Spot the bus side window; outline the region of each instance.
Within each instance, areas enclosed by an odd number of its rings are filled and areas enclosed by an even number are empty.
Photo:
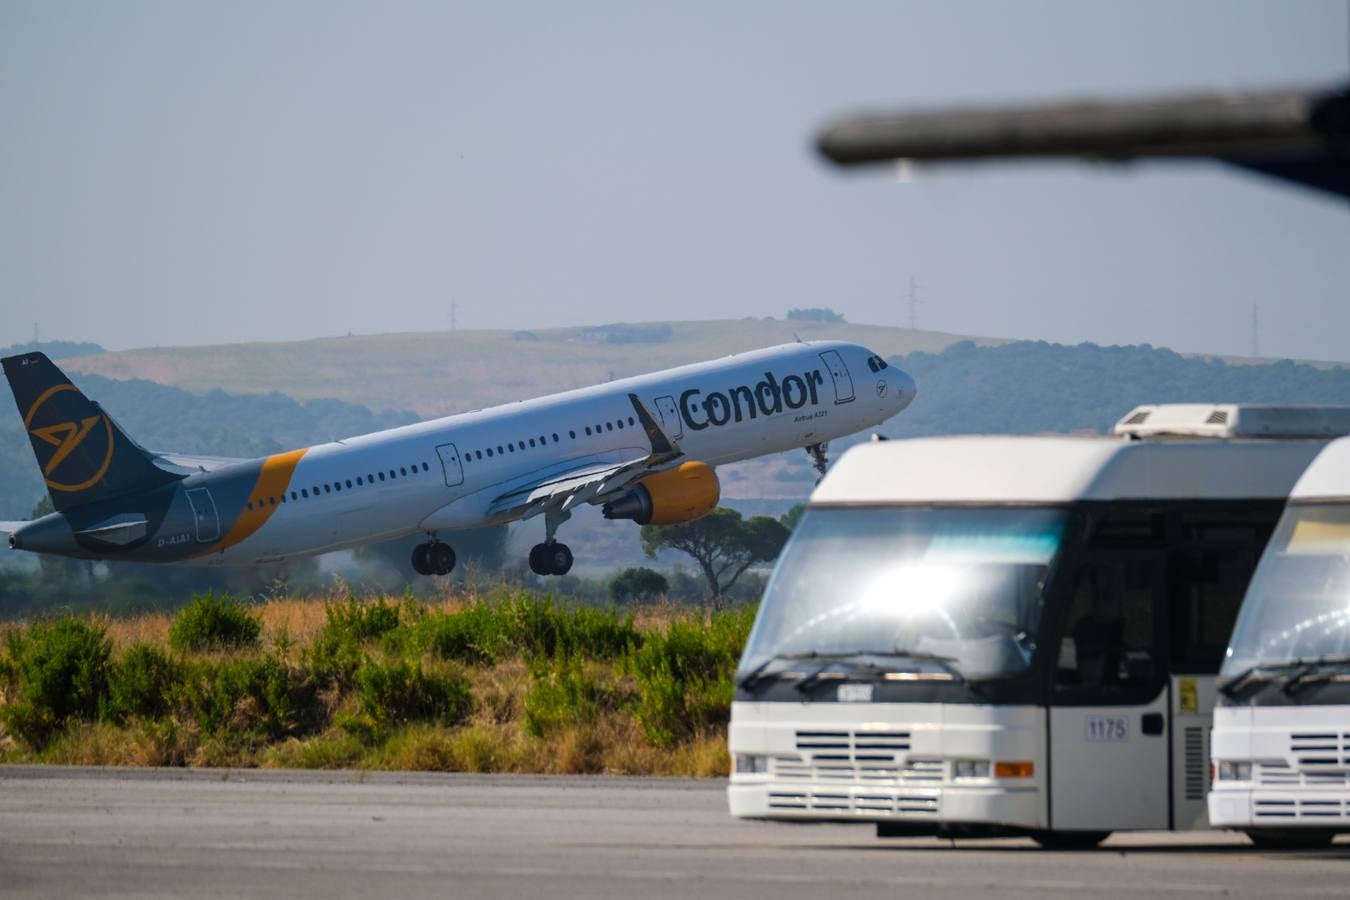
[[[1056,684],[1063,688],[1098,688],[1103,689],[1144,687],[1154,682],[1160,670],[1156,650],[1155,606],[1157,586],[1154,567],[1148,559],[1095,559],[1082,570],[1068,614],[1058,653]]]

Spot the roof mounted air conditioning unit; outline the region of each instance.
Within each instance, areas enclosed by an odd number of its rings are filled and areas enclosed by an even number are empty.
[[[1138,439],[1179,437],[1299,439],[1336,437],[1350,434],[1350,406],[1219,404],[1155,404],[1136,407],[1112,428],[1115,435]]]

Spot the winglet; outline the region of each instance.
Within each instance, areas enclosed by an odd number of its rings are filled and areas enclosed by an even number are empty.
[[[651,444],[653,456],[679,455],[681,452],[678,446],[665,432],[648,411],[637,395],[630,393],[628,396],[635,410],[637,417]]]

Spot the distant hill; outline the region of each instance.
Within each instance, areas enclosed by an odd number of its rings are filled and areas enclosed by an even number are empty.
[[[102,346],[95,343],[60,341],[40,341],[14,344],[0,349],[0,357],[7,357],[33,351],[39,351],[45,353],[51,360],[84,355],[99,354],[107,352]]]
[[[1350,405],[1350,368],[1321,366],[1284,360],[1265,364],[1230,364],[1218,359],[1189,357],[1151,346],[1102,346],[1086,343],[1074,346],[1021,341],[995,346],[979,346],[971,342],[956,342],[937,354],[919,352],[890,358],[915,376],[920,388],[912,407],[891,421],[885,431],[895,437],[968,433],[1104,432],[1137,404],[1173,402],[1231,402]]]
[[[118,379],[143,379],[195,391],[217,388],[236,394],[263,394],[275,391],[300,399],[333,398],[377,409],[410,409],[427,418],[508,402],[776,344],[801,339],[839,339],[863,342],[884,355],[940,351],[964,336],[877,326],[763,319],[619,324],[581,328],[390,334],[317,339],[312,341],[130,350],[82,357],[65,365],[71,373],[90,373]],[[999,343],[978,338],[977,345]]]

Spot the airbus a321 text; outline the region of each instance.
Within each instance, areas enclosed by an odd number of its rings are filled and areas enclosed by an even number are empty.
[[[823,473],[827,441],[877,425],[904,409],[916,395],[913,378],[860,345],[804,341],[249,460],[204,458],[147,451],[126,435],[100,406],[86,398],[45,355],[31,351],[2,361],[56,512],[29,522],[0,523],[14,549],[86,559],[246,565],[326,552],[422,532],[429,538],[413,552],[413,567],[422,574],[448,574],[455,565],[452,532],[544,516],[545,540],[530,551],[531,568],[538,574],[566,574],[573,553],[555,534],[579,504],[600,504],[606,517],[661,525],[693,520],[715,508],[720,492],[715,466],[804,446]]]

